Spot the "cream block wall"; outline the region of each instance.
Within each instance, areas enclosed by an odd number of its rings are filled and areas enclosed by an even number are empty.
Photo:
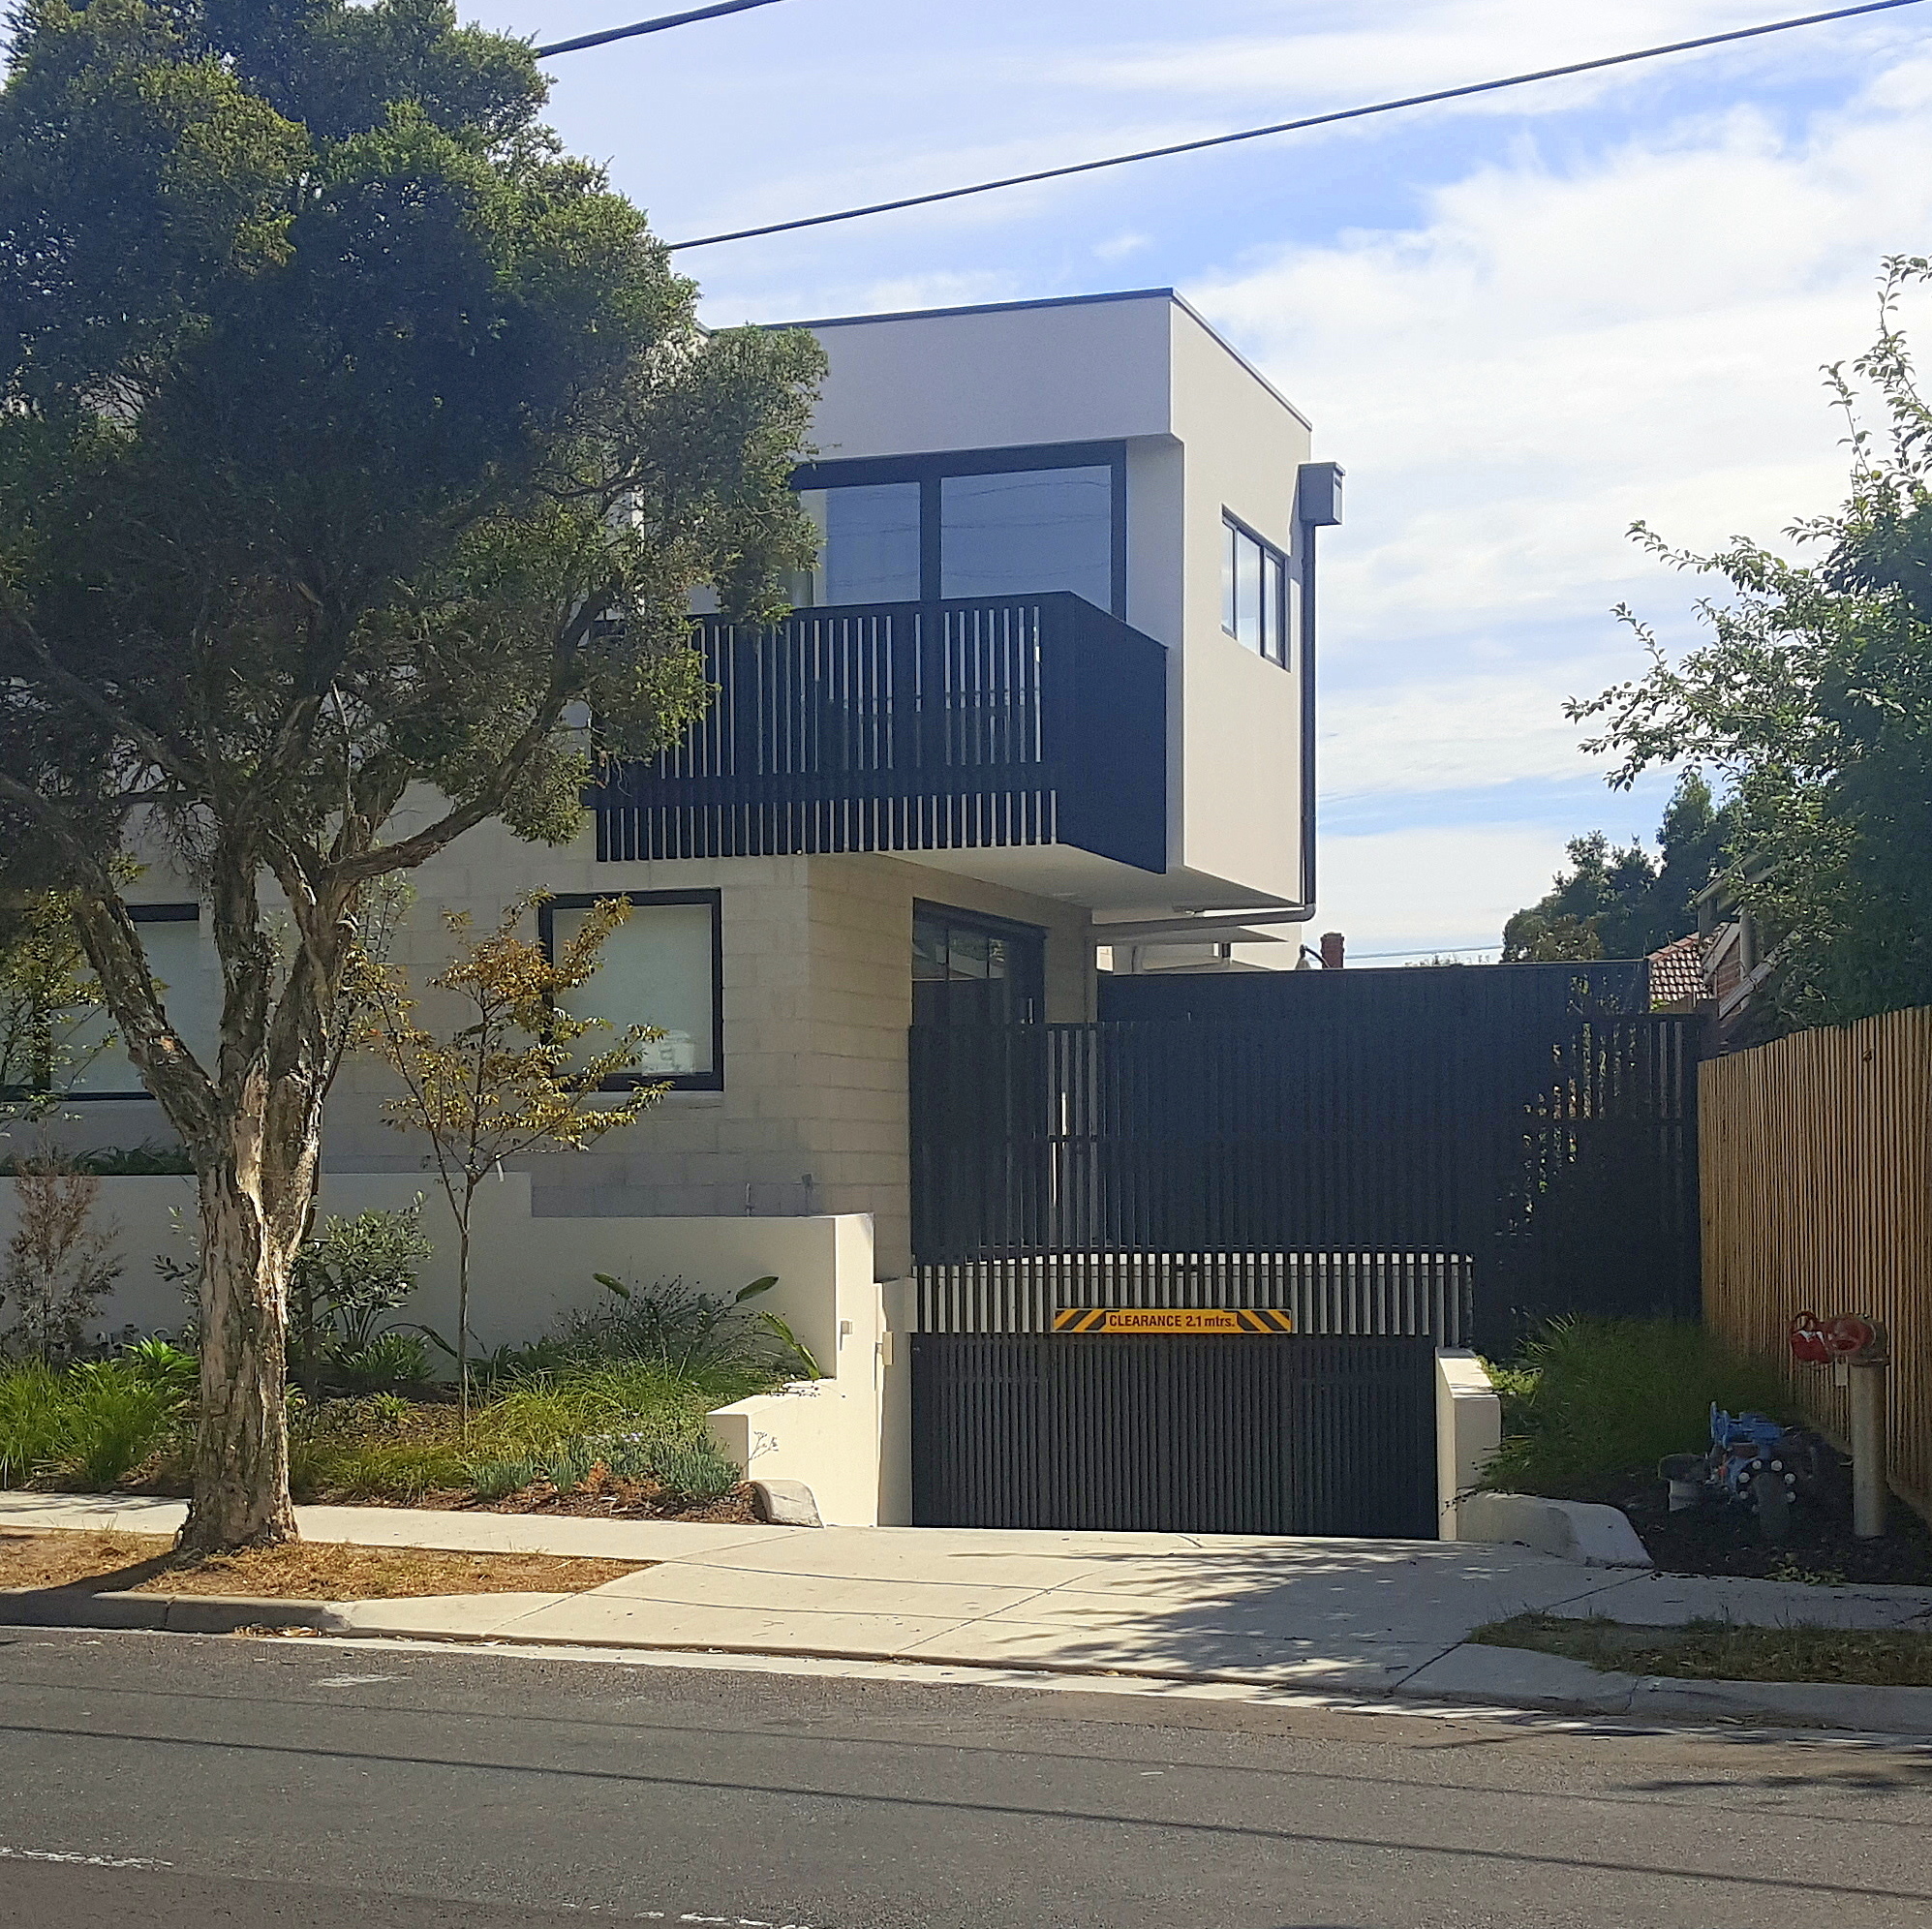
[[[911,1023],[911,936],[914,901],[926,900],[1047,927],[1049,1015],[1059,1020],[1090,1017],[1093,993],[1086,910],[882,855],[598,864],[590,834],[563,851],[525,844],[496,825],[481,827],[415,874],[416,903],[402,952],[414,979],[425,980],[447,952],[439,915],[445,906],[468,908],[481,929],[519,892],[540,885],[558,894],[718,888],[721,902],[725,1088],[721,1092],[672,1092],[641,1122],[586,1152],[529,1159],[539,1212],[760,1216],[865,1212],[874,1217],[881,1277],[899,1276],[910,1264],[906,1032]],[[332,1168],[419,1170],[421,1149],[382,1121],[388,1075],[374,1061],[351,1062],[332,1101],[324,1162]]]
[[[773,1217],[861,1212],[874,1216],[880,1277],[900,1277],[910,1266],[906,1036],[911,1018],[912,905],[919,899],[1046,928],[1048,1017],[1078,1022],[1093,1014],[1091,949],[1086,909],[884,854],[598,864],[591,831],[562,849],[523,843],[496,823],[475,828],[412,876],[416,899],[394,951],[418,990],[450,953],[442,911],[467,909],[479,933],[492,927],[509,901],[537,886],[561,894],[717,888],[721,907],[725,1085],[721,1092],[672,1092],[640,1122],[586,1152],[525,1159],[539,1214]],[[384,1123],[383,1101],[395,1087],[376,1059],[351,1057],[330,1101],[323,1162],[330,1172],[423,1172],[423,1144]],[[173,1137],[151,1101],[76,1104],[56,1135],[72,1146],[129,1145]],[[195,894],[157,868],[142,880],[141,897],[170,903]]]

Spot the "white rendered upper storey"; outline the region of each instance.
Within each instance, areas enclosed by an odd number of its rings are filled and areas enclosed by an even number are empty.
[[[711,641],[721,704],[686,752],[639,772],[607,829],[610,857],[760,854],[787,850],[898,849],[929,866],[1083,906],[1106,919],[1293,906],[1310,901],[1313,529],[1338,519],[1338,470],[1310,462],[1310,424],[1170,290],[806,322],[830,362],[813,430],[814,458],[795,478],[824,536],[820,566],[795,589],[800,610],[782,634],[756,643],[719,625]]]

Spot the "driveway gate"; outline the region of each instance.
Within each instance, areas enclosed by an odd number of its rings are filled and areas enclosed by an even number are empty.
[[[930,1525],[1434,1538],[1433,1344],[1428,1338],[1232,1334],[1049,1333],[923,1333],[912,1335],[914,1521]]]
[[[912,1369],[915,1517],[922,1523],[1428,1536],[1434,1531],[1431,1351],[1441,1345],[1506,1351],[1526,1324],[1557,1313],[1696,1315],[1700,1304],[1695,1096],[1702,1020],[1652,1015],[1641,963],[1103,979],[1100,1024],[915,1026],[911,1043],[913,1247],[919,1308]],[[1068,1308],[1242,1308],[1277,1312],[1291,1334],[1055,1332]]]

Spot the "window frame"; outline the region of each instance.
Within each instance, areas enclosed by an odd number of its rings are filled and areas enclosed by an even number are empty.
[[[202,905],[198,902],[170,902],[158,903],[129,903],[126,907],[132,922],[137,925],[147,924],[193,923],[199,927],[202,920]],[[158,1103],[151,1091],[140,1082],[137,1071],[137,1085],[131,1089],[79,1091],[70,1089],[60,1092],[61,1104],[119,1103],[138,1102]]]
[[[707,1072],[673,1074],[637,1071],[618,1074],[600,1082],[598,1090],[627,1091],[646,1087],[668,1086],[672,1090],[723,1091],[725,1083],[723,972],[721,931],[721,891],[715,889],[609,891],[551,895],[537,907],[538,939],[545,958],[554,963],[556,955],[555,911],[587,910],[609,899],[621,899],[633,906],[703,904],[710,907],[712,985],[712,1069]]]
[[[915,899],[912,906],[914,933],[921,920],[936,920],[992,937],[1012,941],[1023,941],[1037,948],[1037,982],[1021,987],[1023,993],[1037,1009],[1032,1019],[1015,1021],[1023,1023],[1046,1023],[1048,955],[1051,934],[1046,927],[936,901]],[[913,978],[915,999],[918,980]]]
[[[1106,467],[1112,472],[1110,614],[1124,622],[1127,602],[1127,476],[1125,442],[1114,441],[937,452],[930,454],[813,462],[795,468],[789,482],[794,491],[911,481],[920,484],[920,603],[941,602],[941,533],[940,483],[950,477],[1047,470]]]
[[[1285,671],[1293,669],[1296,641],[1291,614],[1295,604],[1293,591],[1296,581],[1291,555],[1224,506],[1222,512],[1222,606],[1221,632],[1245,652]],[[1261,648],[1251,649],[1240,639],[1239,551],[1236,546],[1243,537],[1259,550],[1258,619],[1262,628]],[[1273,600],[1274,650],[1269,649],[1269,572],[1272,566],[1275,572],[1276,589]]]

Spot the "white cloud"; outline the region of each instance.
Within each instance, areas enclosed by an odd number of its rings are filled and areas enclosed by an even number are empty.
[[[1766,12],[1762,0],[1625,0],[1616,8],[1551,7],[1544,0],[1338,0],[1323,7],[1297,6],[1284,32],[1196,33],[1169,42],[1150,38],[1122,53],[1068,55],[1058,64],[1058,77],[1071,87],[1170,96],[1189,92],[1223,100],[1267,97],[1288,115],[1467,84],[1681,42],[1762,23]],[[1722,57],[1765,71],[1817,68],[1911,36],[1911,28],[1880,17],[1734,44]],[[1442,111],[1513,114],[1565,111],[1615,88],[1655,86],[1657,73],[1674,74],[1705,55],[1685,53],[1499,95],[1470,97]]]
[[[1328,692],[1321,704],[1318,750],[1322,790],[1328,800],[1420,792],[1480,789],[1510,779],[1564,781],[1602,775],[1601,768],[1579,750],[1584,730],[1563,719],[1563,700],[1579,692],[1558,677],[1476,675]]]
[[[1640,557],[1624,533],[1641,516],[1672,541],[1710,547],[1740,532],[1774,541],[1793,519],[1827,508],[1844,493],[1843,423],[1826,406],[1819,365],[1855,354],[1871,338],[1878,260],[1932,241],[1932,61],[1895,66],[1865,99],[1793,135],[1748,108],[1655,130],[1585,164],[1557,167],[1531,145],[1434,191],[1414,228],[1348,233],[1321,246],[1281,250],[1189,294],[1316,417],[1320,448],[1349,468],[1349,522],[1324,548],[1324,734],[1329,781],[1350,790],[1415,792],[1584,774],[1559,701],[1636,669],[1636,649],[1607,614],[1623,597],[1682,638],[1699,586]]]
[[[1561,840],[1537,827],[1508,824],[1462,827],[1422,826],[1365,835],[1324,837],[1320,858],[1318,928],[1343,931],[1354,953],[1496,945],[1504,922],[1515,910],[1544,895],[1563,855]]]

